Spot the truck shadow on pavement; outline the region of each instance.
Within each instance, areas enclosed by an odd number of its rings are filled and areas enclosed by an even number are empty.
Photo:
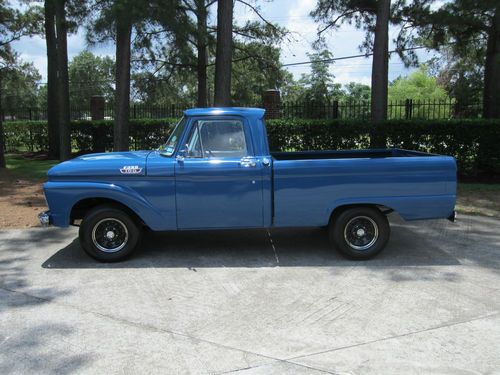
[[[369,268],[378,268],[408,266],[419,266],[460,265],[464,262],[498,270],[500,266],[500,235],[495,233],[490,227],[479,226],[477,231],[471,229],[480,218],[469,217],[465,223],[456,224],[441,220],[417,223],[392,223],[392,235],[386,249],[371,261],[352,261],[345,259],[330,246],[326,229],[275,229],[268,232],[264,230],[200,231],[162,233],[146,232],[140,247],[130,259],[117,263],[100,263],[88,257],[81,248],[77,239],[54,254],[41,265],[45,268],[185,268],[190,269],[216,267],[346,267],[359,266]]]

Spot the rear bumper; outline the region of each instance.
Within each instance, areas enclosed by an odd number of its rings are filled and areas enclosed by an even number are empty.
[[[45,211],[38,214],[38,218],[42,227],[48,227],[51,223],[52,225],[52,220],[50,211]]]

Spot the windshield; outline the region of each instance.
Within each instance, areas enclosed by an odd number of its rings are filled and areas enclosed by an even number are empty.
[[[159,151],[161,155],[166,156],[172,156],[182,135],[187,122],[184,116],[177,124],[168,139],[166,143],[159,147],[158,151]]]

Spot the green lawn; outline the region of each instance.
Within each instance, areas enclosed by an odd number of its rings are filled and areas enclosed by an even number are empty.
[[[479,192],[484,191],[491,192],[493,191],[500,192],[500,184],[493,184],[471,183],[459,183],[458,186],[458,190],[464,192]]]
[[[21,155],[11,154],[7,154],[6,159],[7,169],[13,172],[23,178],[36,180],[40,179],[44,179],[49,168],[59,163],[59,161],[55,160],[40,160],[25,158]]]

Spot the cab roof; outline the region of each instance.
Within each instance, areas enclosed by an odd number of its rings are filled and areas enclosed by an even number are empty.
[[[187,116],[196,116],[219,115],[232,115],[257,118],[259,119],[263,117],[265,113],[265,110],[261,108],[232,107],[211,107],[209,108],[196,108],[185,110],[184,113]]]

